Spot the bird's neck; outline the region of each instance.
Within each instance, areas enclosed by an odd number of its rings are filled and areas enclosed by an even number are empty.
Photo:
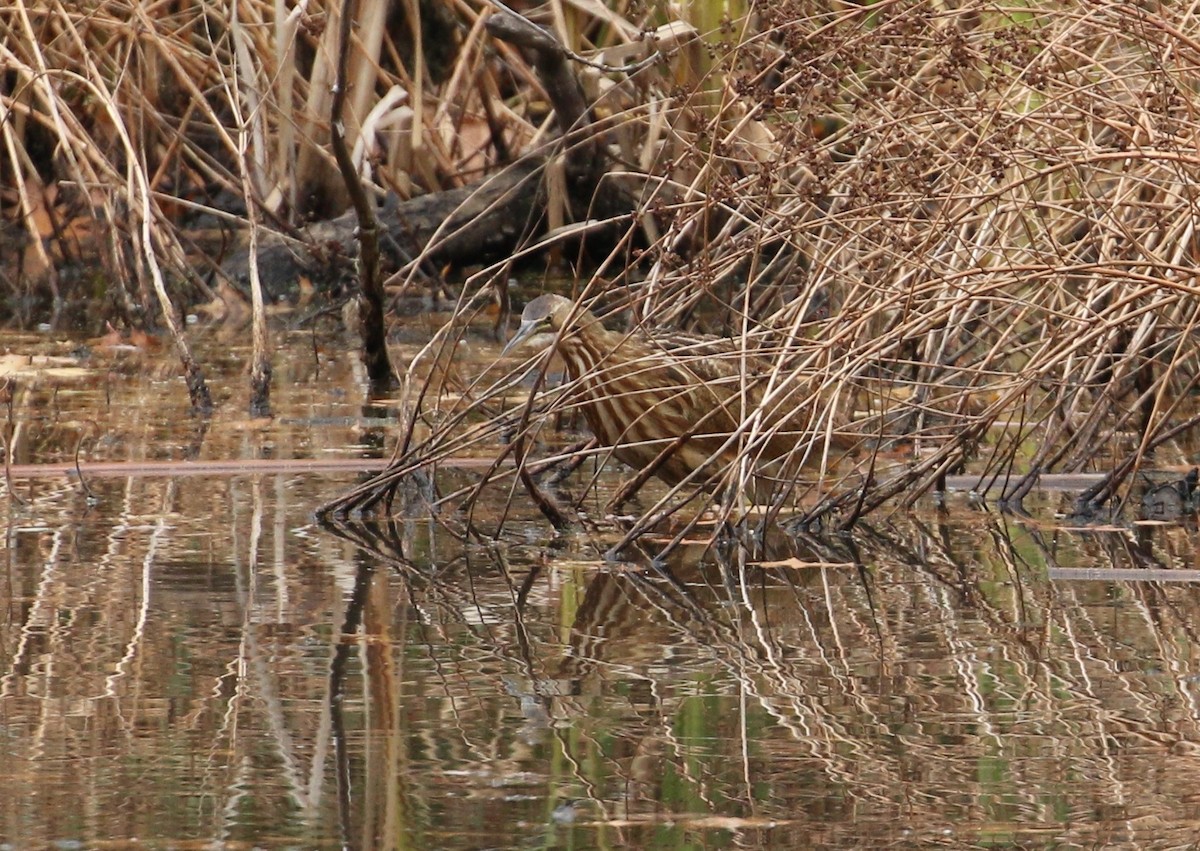
[[[609,331],[597,320],[593,318],[589,321],[565,334],[559,342],[559,351],[572,378],[577,379],[584,374],[607,365],[616,351],[628,345],[631,338],[626,333]]]

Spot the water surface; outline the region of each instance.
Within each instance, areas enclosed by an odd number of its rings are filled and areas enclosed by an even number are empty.
[[[1185,526],[1085,532],[1059,530],[1050,516],[1023,522],[960,505],[878,520],[845,540],[779,543],[762,568],[763,555],[684,548],[660,569],[602,558],[614,536],[602,530],[555,538],[530,507],[519,507],[500,542],[463,542],[454,513],[330,531],[313,524],[312,509],[356,480],[357,473],[277,473],[250,468],[242,474],[94,476],[85,490],[67,475],[19,477],[4,495],[5,549],[0,601],[0,839],[10,847],[357,847],[1190,847],[1200,812],[1194,779],[1200,767],[1200,598],[1188,572],[1196,566],[1196,531]],[[16,461],[30,465],[72,460],[79,442],[84,460],[351,458],[390,452],[390,406],[364,407],[360,374],[348,349],[297,334],[277,360],[273,421],[245,419],[243,359],[229,340],[207,339],[201,349],[222,407],[207,428],[191,419],[169,355],[94,351],[75,375],[37,371],[19,376],[12,417]],[[1142,570],[1156,581],[1107,581],[1087,568]],[[19,343],[69,359],[69,344],[31,338]],[[470,471],[448,472],[439,484],[447,491],[469,480]]]

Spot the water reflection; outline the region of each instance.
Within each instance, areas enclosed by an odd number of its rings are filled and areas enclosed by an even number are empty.
[[[541,831],[582,844],[663,844],[704,832],[710,841],[860,844],[934,841],[1009,842],[1045,837],[1101,843],[1187,836],[1184,771],[1191,769],[1196,738],[1189,589],[1145,584],[1046,583],[1046,564],[1123,539],[1115,533],[1068,539],[992,522],[973,528],[912,522],[869,532],[857,541],[866,570],[763,571],[741,560],[702,563],[685,555],[661,572],[585,563],[571,549],[521,567],[498,557],[471,571],[468,558],[434,571],[410,561],[403,536],[369,545],[402,579],[412,613],[427,613],[440,638],[421,649],[432,654],[455,730],[438,739],[435,771],[471,799],[503,800],[514,809],[487,815],[510,827],[524,799],[543,801]],[[1107,549],[1111,564],[1147,551],[1128,545]],[[479,812],[458,808],[444,813],[455,824]],[[531,784],[536,788],[512,796],[494,791]],[[1164,613],[1173,611],[1175,627],[1163,633]]]
[[[1191,780],[1200,764],[1196,635],[1200,600],[1189,582],[1104,581],[1084,569],[1118,569],[1195,579],[1195,532],[1175,526],[1140,532],[1067,531],[956,509],[946,517],[904,517],[834,541],[781,541],[769,552],[680,550],[661,568],[602,560],[611,540],[545,539],[531,507],[500,544],[462,541],[429,516],[329,533],[309,525],[308,512],[335,484],[312,477],[259,475],[225,478],[97,480],[101,508],[86,513],[74,491],[43,492],[29,509],[8,503],[0,650],[0,784],[21,794],[0,796],[0,838],[19,847],[136,839],[152,847],[193,840],[289,847],[437,847],[735,845],[832,846],[1038,844],[1170,846],[1193,842],[1197,803]]]

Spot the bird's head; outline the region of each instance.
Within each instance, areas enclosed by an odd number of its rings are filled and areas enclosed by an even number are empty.
[[[520,327],[503,349],[501,355],[505,355],[528,343],[540,350],[550,346],[568,323],[578,327],[582,319],[591,316],[585,310],[576,307],[570,299],[554,294],[545,294],[528,303],[522,312]]]

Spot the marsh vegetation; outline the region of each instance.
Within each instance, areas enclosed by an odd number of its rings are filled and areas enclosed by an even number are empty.
[[[0,388],[5,456],[5,569],[0,588],[0,786],[0,843],[391,847],[760,845],[870,847],[1063,843],[1172,847],[1193,841],[1195,755],[1200,741],[1193,512],[1196,405],[1200,22],[1191,4],[1032,2],[590,2],[298,0],[11,0],[0,7]],[[563,295],[652,370],[664,351],[645,342],[683,341],[725,388],[709,387],[724,439],[698,438],[660,480],[657,455],[588,442],[587,392],[604,386],[603,364],[571,376],[560,358],[502,347],[523,307],[546,291]],[[807,457],[764,494],[748,490],[768,453],[825,444],[836,428],[855,436],[842,457]],[[1129,524],[1144,489],[1171,524]],[[390,370],[361,355],[385,319]],[[377,238],[378,266],[362,252],[355,232]]]
[[[845,528],[882,505],[907,505],[961,471],[1004,502],[1017,505],[1042,474],[1100,470],[1113,474],[1080,501],[1081,513],[1119,504],[1144,466],[1183,467],[1182,443],[1196,420],[1195,276],[1196,22],[1189,7],[1044,3],[747,4],[551,3],[514,12],[499,4],[428,3],[366,4],[343,29],[340,4],[165,3],[150,13],[142,4],[17,2],[0,14],[0,41],[5,45],[3,218],[17,261],[4,270],[11,322],[38,320],[90,297],[128,325],[166,324],[179,350],[194,406],[207,407],[202,365],[191,356],[179,309],[205,301],[221,311],[254,313],[256,410],[269,412],[270,350],[264,305],[298,292],[318,311],[356,288],[354,218],[321,224],[361,195],[380,203],[382,308],[419,295],[455,302],[452,318],[399,373],[402,410],[396,465],[375,483],[326,506],[335,512],[390,504],[400,483],[462,453],[536,447],[538,430],[568,414],[579,395],[550,381],[528,406],[511,362],[480,372],[458,351],[481,313],[502,338],[510,306],[557,287],[617,328],[709,334],[736,342],[717,357],[767,364],[771,386],[812,388],[788,403],[817,410],[810,422],[878,423],[878,434],[854,465],[825,465],[787,489],[806,519]],[[713,480],[647,499],[656,520],[684,505],[713,507],[728,524],[774,515],[782,500],[749,512],[744,471],[771,438],[770,414],[747,405],[732,436],[740,451]],[[511,467],[497,467],[479,486],[511,484]],[[344,128],[345,156],[330,142]]]

